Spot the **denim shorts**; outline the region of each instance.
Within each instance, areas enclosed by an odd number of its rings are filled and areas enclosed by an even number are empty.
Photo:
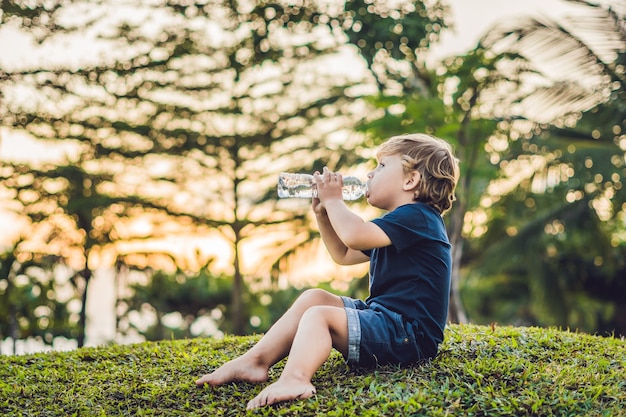
[[[354,299],[347,297],[342,297],[348,321],[348,354],[346,360],[349,366],[366,367],[373,367],[377,365],[394,364],[406,364],[418,362],[424,359],[416,339],[416,324],[408,322],[399,314],[392,311],[377,303],[373,302],[369,305],[361,300]]]

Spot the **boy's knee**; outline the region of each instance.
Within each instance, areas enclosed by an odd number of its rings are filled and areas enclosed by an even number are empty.
[[[308,289],[301,294],[294,303],[293,307],[302,314],[311,307],[320,306],[326,306],[343,307],[343,301],[340,297],[325,290],[319,289]]]
[[[322,306],[316,305],[310,307],[306,309],[301,318],[301,322],[318,322],[326,320],[325,310],[328,306]]]
[[[324,302],[328,297],[330,293],[322,289],[315,288],[311,289],[306,289],[298,298],[299,301],[306,302],[312,305],[316,305]]]
[[[340,330],[347,330],[347,320],[344,309],[333,306],[321,305],[309,307],[302,316],[300,323],[313,324],[322,324],[328,328],[331,332],[336,334]]]

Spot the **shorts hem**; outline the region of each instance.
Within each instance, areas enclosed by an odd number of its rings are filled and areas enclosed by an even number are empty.
[[[353,299],[346,297],[342,297],[347,318],[348,330],[348,352],[346,360],[348,364],[358,364],[360,360],[361,329],[360,321],[355,304]]]

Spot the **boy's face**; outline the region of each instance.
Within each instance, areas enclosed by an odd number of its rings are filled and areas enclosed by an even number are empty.
[[[413,195],[412,191],[408,191],[406,186],[408,178],[404,171],[401,157],[398,153],[391,155],[382,155],[378,161],[377,167],[368,173],[368,188],[367,197],[368,203],[376,207],[390,211],[399,206],[413,201]]]

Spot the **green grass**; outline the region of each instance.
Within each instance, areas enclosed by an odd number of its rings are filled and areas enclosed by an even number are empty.
[[[197,388],[193,380],[248,349],[258,337],[228,337],[223,340],[199,339],[80,349],[74,351],[0,357],[0,416],[238,416],[242,415],[399,416],[419,415],[438,416],[626,416],[626,341],[614,338],[604,338],[553,329],[514,327],[490,327],[471,325],[450,325],[446,332],[446,339],[437,358],[431,362],[409,367],[385,367],[372,371],[348,369],[336,352],[314,377],[317,394],[309,400],[285,403],[249,412],[245,412],[245,405],[264,385],[241,383],[214,388]],[[270,380],[276,380],[282,366],[281,362],[271,373]]]

